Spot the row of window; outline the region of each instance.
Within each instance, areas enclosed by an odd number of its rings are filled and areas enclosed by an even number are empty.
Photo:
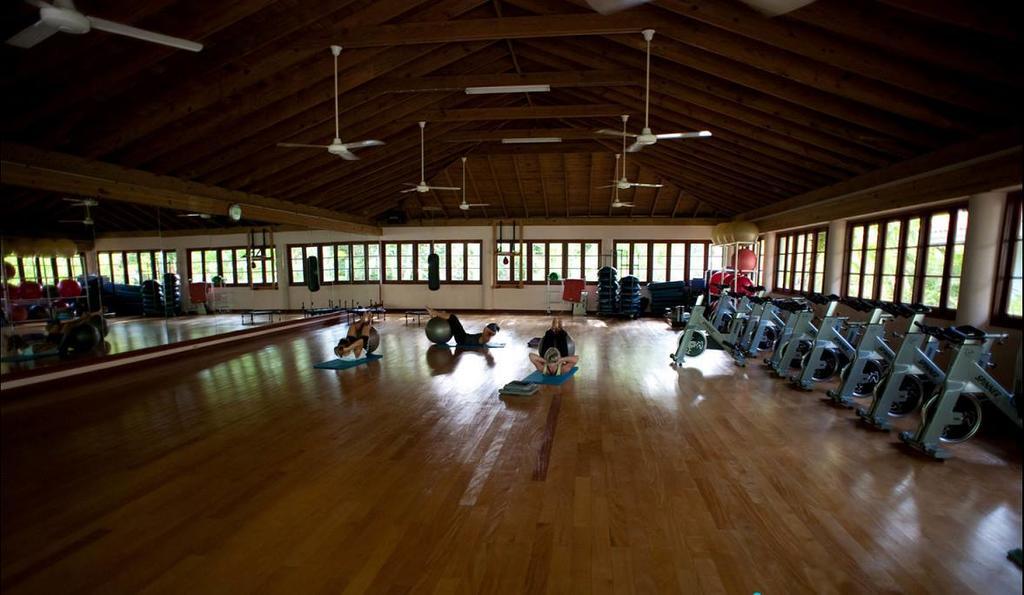
[[[54,285],[61,280],[80,277],[86,269],[84,255],[79,254],[72,257],[50,257],[9,255],[4,257],[4,262],[14,268],[14,274],[8,281],[20,283],[26,281],[36,282],[43,285]]]
[[[188,249],[189,277],[190,282],[204,282],[220,286],[233,287],[249,286],[254,287],[272,287],[277,281],[277,275],[275,259],[275,250],[271,248],[261,252],[243,247],[225,247],[209,249]]]
[[[584,279],[591,283],[597,283],[597,272],[600,267],[601,242],[597,241],[547,241],[525,241],[525,258],[522,262],[519,254],[520,242],[502,242],[498,244],[496,255],[496,282],[501,283],[512,283],[522,281],[537,284],[545,283],[553,272],[560,278]]]
[[[155,279],[161,282],[165,273],[177,274],[177,255],[175,251],[143,250],[134,251],[102,251],[97,253],[98,267],[99,274],[115,283],[133,285],[140,285],[143,281]]]
[[[778,234],[776,238],[776,254],[774,284],[776,290],[803,292],[822,292],[824,287],[824,271],[826,258],[827,230],[823,228]]]
[[[722,246],[712,246],[709,241],[657,241],[655,242],[615,242],[614,249],[616,267],[620,276],[633,275],[643,282],[687,281],[703,277],[706,271],[722,269],[724,250]]]

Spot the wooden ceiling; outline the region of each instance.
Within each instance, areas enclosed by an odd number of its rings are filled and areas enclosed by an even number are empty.
[[[956,0],[820,0],[785,16],[768,19],[733,0],[661,0],[608,17],[595,14],[584,3],[555,0],[336,0],[332,1],[79,0],[82,12],[202,42],[205,50],[195,54],[98,32],[79,37],[62,33],[27,51],[2,45],[3,140],[177,178],[373,219],[398,212],[409,218],[521,217],[681,218],[734,216],[990,133],[1020,128],[1021,3]],[[639,29],[654,27],[650,124],[655,132],[710,129],[713,138],[662,142],[628,156],[629,180],[664,184],[621,193],[635,207],[611,209],[611,190],[598,188],[612,181],[617,139],[593,134],[595,128],[618,128],[624,112],[634,133],[643,125],[643,42]],[[277,148],[276,142],[329,144],[333,130],[331,43],[340,43],[341,133],[345,140],[380,138],[386,146],[360,150],[360,161],[350,162],[313,150]],[[457,208],[460,192],[399,193],[419,176],[418,120],[427,119],[426,178],[434,185],[460,185],[462,156],[468,156],[467,199],[491,205],[468,213]],[[5,186],[5,215],[46,217],[53,193]],[[465,95],[465,85],[550,82],[549,94]],[[0,10],[4,38],[35,20],[35,8],[19,2],[5,2]],[[505,135],[559,135],[560,145],[502,145]],[[110,208],[112,229],[139,229],[141,212]],[[34,201],[43,206],[13,209],[8,205]]]

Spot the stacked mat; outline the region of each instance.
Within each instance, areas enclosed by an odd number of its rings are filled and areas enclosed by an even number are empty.
[[[598,303],[598,314],[616,314],[619,310],[619,291],[618,274],[616,269],[609,266],[599,268],[598,275],[597,295]]]
[[[164,295],[162,287],[156,280],[147,280],[142,283],[141,289],[142,311],[143,315],[148,316],[164,316]]]
[[[521,381],[512,381],[508,383],[498,391],[499,395],[518,396],[530,396],[537,392],[539,389],[538,385],[534,383]]]
[[[164,299],[165,315],[172,316],[180,314],[181,310],[181,294],[179,278],[176,274],[170,273],[164,274]]]
[[[651,283],[647,286],[651,296],[651,311],[655,313],[661,313],[668,309],[672,309],[681,305],[692,305],[692,301],[690,301],[690,293],[687,282],[683,281],[669,281],[671,282]]]
[[[635,318],[639,316],[641,309],[640,283],[638,278],[631,275],[623,277],[619,283],[619,308],[620,312],[631,317]]]

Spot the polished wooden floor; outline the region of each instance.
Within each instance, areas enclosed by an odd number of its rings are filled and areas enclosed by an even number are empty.
[[[384,360],[343,372],[315,370],[311,365],[326,358],[343,327],[283,336],[51,393],[2,405],[2,585],[4,593],[406,593],[884,593],[1020,593],[1022,572],[1005,559],[1005,551],[1021,542],[1021,456],[1016,444],[982,439],[956,447],[956,458],[941,464],[906,454],[891,436],[859,429],[850,412],[823,404],[820,393],[796,392],[756,367],[736,369],[719,353],[707,353],[680,370],[668,365],[675,337],[660,321],[576,320],[568,323],[583,361],[574,380],[521,400],[498,400],[496,388],[528,373],[526,340],[541,333],[547,319],[532,315],[499,318],[508,347],[485,354],[428,349],[421,328],[393,320],[381,325]],[[486,322],[481,316],[464,316],[468,328]]]

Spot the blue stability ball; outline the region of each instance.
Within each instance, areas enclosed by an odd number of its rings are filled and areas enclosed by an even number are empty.
[[[445,319],[433,317],[426,323],[425,328],[426,336],[431,342],[441,344],[446,344],[452,339],[453,335],[449,322]]]

